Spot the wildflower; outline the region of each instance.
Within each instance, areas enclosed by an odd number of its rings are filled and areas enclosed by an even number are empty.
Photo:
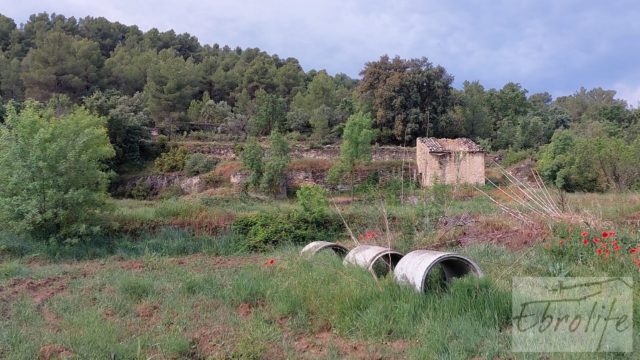
[[[613,249],[615,250],[613,251],[619,251],[620,250],[620,246],[619,245],[615,245]]]
[[[377,232],[369,230],[367,230],[366,232],[365,230],[364,236],[366,240],[370,240],[379,236],[379,234]]]
[[[635,253],[639,250],[636,248],[631,248],[630,251],[630,253],[634,254]]]
[[[583,240],[583,244],[586,245],[588,245],[589,242],[588,239],[584,238]]]
[[[600,242],[600,239],[597,237],[596,236],[593,240],[595,244],[596,242],[596,244]]]
[[[609,254],[610,253],[609,249],[605,249],[605,254]]]
[[[560,240],[559,241],[559,245],[562,246],[563,246],[564,242],[562,239]]]
[[[599,247],[596,251],[596,252],[599,256],[602,252],[602,249],[600,248]]]
[[[611,237],[615,236],[615,231],[611,230],[609,233],[610,238]]]
[[[609,235],[609,233],[605,231],[601,233],[602,238],[607,238]]]
[[[266,261],[264,265],[269,266],[273,265],[277,262],[276,261],[275,259],[270,259]]]
[[[587,237],[588,235],[589,234],[585,231],[584,230],[581,234],[582,237]]]

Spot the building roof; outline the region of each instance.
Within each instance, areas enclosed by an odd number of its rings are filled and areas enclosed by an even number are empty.
[[[417,142],[427,147],[428,151],[434,153],[457,152],[482,152],[481,147],[471,140],[467,138],[458,138],[454,139],[438,138],[428,137],[430,138],[418,138]]]

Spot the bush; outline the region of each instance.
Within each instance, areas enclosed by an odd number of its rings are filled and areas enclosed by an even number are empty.
[[[204,154],[198,153],[189,156],[186,161],[185,166],[185,170],[188,176],[194,176],[202,174],[211,171],[215,167],[216,163],[210,158]]]
[[[326,216],[329,212],[329,206],[326,199],[327,193],[325,189],[317,185],[304,185],[296,192],[297,202],[300,205],[303,211],[308,217],[312,218],[320,216]]]
[[[172,147],[168,152],[161,154],[161,156],[154,161],[154,167],[156,171],[164,173],[175,172],[184,170],[186,161],[188,156],[187,150],[183,148],[179,147]]]
[[[90,114],[80,107],[58,117],[33,102],[27,102],[25,108],[19,113],[11,105],[7,110],[7,117],[4,124],[0,124],[0,207],[0,223],[3,229],[20,234],[29,234],[42,240],[56,239],[73,242],[95,235],[101,231],[97,220],[106,208],[107,190],[110,174],[105,171],[104,162],[115,155],[106,133],[104,119]]]
[[[129,190],[127,195],[132,198],[138,200],[145,200],[150,198],[153,193],[153,188],[150,184],[143,180],[141,180],[136,182],[134,186]]]
[[[232,232],[239,237],[244,239],[243,250],[254,251],[264,251],[281,244],[305,244],[313,241],[324,240],[329,241],[333,240],[342,233],[342,225],[336,217],[327,214],[312,216],[303,212],[296,211],[286,212],[274,212],[264,211],[259,213],[237,218],[232,225]]]
[[[509,149],[504,153],[504,157],[501,163],[502,166],[507,167],[522,162],[528,158],[533,157],[532,151],[528,150],[519,150]]]

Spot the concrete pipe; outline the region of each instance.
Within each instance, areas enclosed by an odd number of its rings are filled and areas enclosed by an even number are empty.
[[[477,264],[465,257],[453,253],[449,253],[426,250],[416,250],[405,255],[397,264],[394,271],[394,281],[401,284],[407,284],[414,288],[418,292],[426,292],[426,280],[434,268],[439,264],[444,274],[444,280],[448,283],[454,278],[461,277],[468,274],[472,274],[478,277],[482,277],[483,273]]]
[[[351,250],[346,256],[344,260],[344,265],[355,265],[367,269],[373,276],[377,278],[385,276],[390,271],[394,269],[403,256],[401,253],[388,248],[378,246],[366,245],[360,245]]]
[[[343,257],[347,254],[348,250],[347,248],[341,245],[334,243],[323,241],[315,241],[308,244],[302,249],[300,254],[310,256],[314,255],[320,251],[329,249],[334,251],[339,256]]]

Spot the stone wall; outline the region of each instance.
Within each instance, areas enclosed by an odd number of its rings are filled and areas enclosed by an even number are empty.
[[[203,153],[222,160],[236,160],[237,156],[234,151],[235,143],[190,142],[183,145],[192,153]],[[331,160],[335,159],[339,156],[340,150],[339,146],[333,145],[329,145],[316,148],[310,148],[298,145],[293,145],[290,149],[290,154],[291,158],[302,158]],[[385,146],[372,146],[372,157],[373,161],[379,161],[402,160],[403,156],[407,160],[413,161],[416,149],[413,147]],[[266,148],[266,143],[262,145]]]

